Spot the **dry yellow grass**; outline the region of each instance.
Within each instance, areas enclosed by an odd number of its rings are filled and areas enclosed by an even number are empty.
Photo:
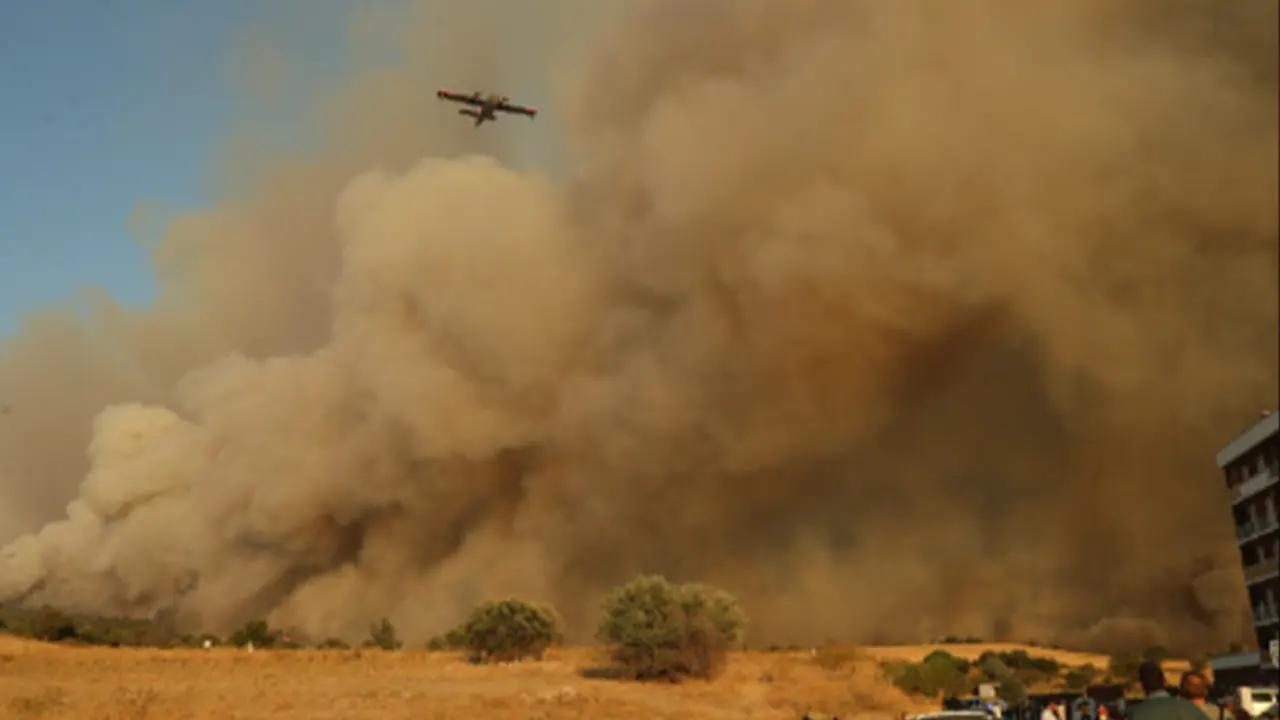
[[[893,719],[901,711],[923,708],[886,683],[872,659],[862,656],[825,670],[809,653],[735,653],[724,673],[713,681],[690,681],[680,684],[640,683],[582,677],[582,670],[601,664],[598,649],[563,648],[550,651],[545,661],[501,666],[472,666],[455,653],[352,651],[285,651],[120,649],[50,645],[0,636],[0,718],[91,718],[109,720],[176,718],[248,719],[253,718],[522,718],[800,718],[809,708],[848,717]]]
[[[889,720],[904,711],[916,712],[936,707],[935,703],[911,699],[883,680],[877,662],[892,659],[920,659],[936,646],[837,648],[787,653],[735,652],[724,674],[712,681],[690,681],[676,685],[587,678],[581,671],[601,665],[599,649],[565,648],[551,650],[544,662],[475,667],[454,653],[355,651],[246,651],[237,649],[189,650],[120,649],[50,645],[0,635],[0,718],[90,718],[108,720],[299,718],[334,719],[520,718],[530,720],[560,718],[728,718],[797,719],[809,708],[849,717]],[[1105,664],[1105,657],[1029,649],[1067,662]],[[1022,646],[945,646],[954,654],[975,657],[984,649],[1014,649]]]

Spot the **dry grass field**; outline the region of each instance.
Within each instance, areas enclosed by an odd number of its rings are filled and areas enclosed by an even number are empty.
[[[603,664],[598,648],[564,648],[551,651],[545,661],[493,666],[471,666],[456,653],[293,650],[247,652],[233,648],[162,650],[49,645],[0,635],[0,718],[92,718],[96,720],[297,718],[340,719],[518,718],[523,719],[580,718],[727,718],[798,719],[809,709],[850,717],[890,720],[902,712],[930,709],[937,705],[912,700],[882,679],[877,661],[921,658],[935,646],[846,649],[783,653],[744,652],[732,654],[726,671],[713,681],[687,681],[680,684],[640,683],[585,676],[583,671]],[[1105,665],[1106,657],[1028,648],[1031,652],[1074,663]],[[945,646],[953,654],[976,657],[983,649],[1015,649],[1021,645]]]

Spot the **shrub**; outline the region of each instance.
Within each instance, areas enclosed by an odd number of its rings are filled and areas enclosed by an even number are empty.
[[[1065,675],[1065,683],[1067,688],[1073,690],[1081,690],[1086,688],[1093,680],[1097,674],[1096,668],[1091,664],[1087,664],[1077,668],[1072,669]]]
[[[999,655],[1006,665],[1016,671],[1031,671],[1050,675],[1057,674],[1060,668],[1059,663],[1051,658],[1030,656],[1025,650],[1016,650],[1011,652],[1001,653]]]
[[[243,646],[251,643],[256,647],[272,647],[281,637],[279,631],[270,630],[266,622],[262,620],[255,620],[247,623],[244,627],[232,634],[231,643],[237,646]]]
[[[922,662],[925,664],[934,663],[950,665],[956,669],[962,675],[967,673],[971,666],[970,662],[942,650],[936,650],[924,658]]]
[[[673,586],[662,576],[641,576],[612,591],[604,602],[602,620],[597,632],[599,638],[613,645],[613,657],[634,679],[659,678],[677,679],[684,675],[711,677],[722,666],[727,650],[742,643],[747,620],[736,600],[727,593],[695,584]]]
[[[997,690],[998,697],[1010,705],[1018,705],[1026,701],[1027,697],[1026,688],[1022,681],[1015,677],[1009,677],[1001,681]]]
[[[443,635],[434,636],[428,641],[427,648],[432,651],[438,651],[462,648],[466,647],[466,642],[462,626],[449,631]]]
[[[51,607],[44,607],[36,616],[31,623],[30,634],[35,638],[50,642],[57,642],[65,640],[73,640],[79,637],[76,625],[72,619],[60,611]]]
[[[550,608],[513,598],[488,602],[476,608],[462,626],[449,634],[438,643],[438,647],[465,647],[471,651],[473,662],[503,662],[529,658],[540,659],[547,648],[561,640],[560,623],[556,613]]]
[[[318,649],[335,650],[344,650],[349,649],[349,645],[340,639],[331,637],[325,640],[318,645]]]
[[[1129,683],[1134,682],[1137,678],[1137,671],[1141,661],[1136,657],[1129,653],[1116,653],[1110,657],[1108,667],[1108,673],[1113,679]]]
[[[988,680],[1000,680],[1013,674],[1012,669],[1001,659],[997,653],[991,652],[985,652],[979,658],[977,663],[980,670]]]
[[[396,650],[403,646],[398,638],[394,627],[385,616],[381,621],[370,626],[370,638],[365,642],[366,647],[376,647],[386,650]]]
[[[918,663],[897,663],[889,665],[886,669],[891,682],[905,692],[935,697],[940,693],[945,697],[953,697],[965,694],[970,687],[966,675],[970,664],[943,651],[936,651]]]

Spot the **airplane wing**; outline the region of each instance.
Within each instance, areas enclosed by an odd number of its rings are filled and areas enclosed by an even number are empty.
[[[532,118],[536,116],[537,112],[536,108],[521,106],[502,102],[495,107],[496,110],[527,115]]]
[[[459,93],[455,93],[447,90],[437,90],[437,98],[445,99],[470,105],[477,106],[483,105],[483,101],[476,95],[467,95]]]

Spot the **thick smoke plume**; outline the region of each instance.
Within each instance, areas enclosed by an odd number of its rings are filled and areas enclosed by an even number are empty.
[[[425,96],[476,47],[503,52],[477,13],[425,9],[409,31],[402,65],[363,79],[328,108],[323,152],[250,169],[216,209],[175,222],[156,250],[164,289],[155,309],[131,312],[104,301],[89,321],[51,311],[0,346],[0,389],[12,408],[0,433],[0,533],[16,538],[0,555],[0,597],[112,613],[174,612],[180,625],[224,630],[258,615],[317,636],[357,636],[384,614],[413,642],[445,629],[476,601],[508,592],[556,603],[577,639],[589,635],[603,589],[640,571],[719,583],[746,601],[755,641],[903,641],[953,633],[1102,646],[1157,643],[1216,650],[1245,635],[1243,588],[1214,452],[1276,397],[1276,3],[1146,2],[931,3],[728,0],[639,3],[556,81],[564,96],[537,119],[566,127],[568,179],[553,180],[496,160],[528,126],[512,119],[476,131]],[[530,67],[499,54],[474,82],[507,88]]]

